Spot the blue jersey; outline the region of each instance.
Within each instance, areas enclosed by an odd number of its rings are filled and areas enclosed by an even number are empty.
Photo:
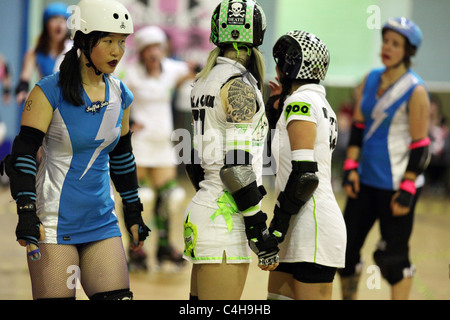
[[[397,190],[405,172],[409,158],[409,146],[411,142],[408,113],[408,102],[416,86],[425,84],[418,75],[409,70],[401,77],[379,97],[377,95],[379,86],[384,68],[371,70],[367,78],[363,90],[361,105],[361,110],[365,120],[365,125],[359,170],[361,182],[372,187],[388,190]]]
[[[44,243],[76,244],[94,241],[121,235],[115,213],[114,195],[109,173],[109,155],[119,140],[123,113],[133,100],[133,95],[120,80],[105,75],[105,102],[92,103],[83,89],[83,99],[85,105],[75,106],[63,99],[61,88],[58,84],[59,72],[42,79],[37,85],[42,89],[53,109],[53,117],[43,142],[41,163],[39,167],[36,181],[37,199],[37,211],[46,231]]]
[[[55,72],[54,71],[57,58],[58,57],[53,57],[49,54],[45,54],[37,51],[36,56],[36,63],[40,73],[41,77],[44,77],[50,75]]]

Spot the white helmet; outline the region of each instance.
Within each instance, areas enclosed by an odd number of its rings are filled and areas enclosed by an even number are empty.
[[[164,31],[160,28],[156,26],[148,26],[141,29],[135,33],[134,37],[134,41],[136,46],[136,50],[139,52],[147,46],[153,44],[166,44],[167,41],[167,37]]]
[[[70,18],[71,34],[72,40],[78,30],[85,34],[88,34],[93,31],[97,31],[124,34],[130,34],[134,31],[132,19],[130,14],[123,4],[115,0],[81,0]]]

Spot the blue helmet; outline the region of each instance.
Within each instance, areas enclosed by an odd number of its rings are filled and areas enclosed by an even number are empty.
[[[45,24],[52,18],[56,16],[62,16],[66,18],[67,20],[70,16],[70,15],[67,10],[68,10],[68,6],[66,4],[59,2],[54,3],[50,4],[45,8],[43,16],[43,23]]]
[[[410,43],[410,44],[418,49],[421,43],[422,39],[422,33],[419,27],[414,22],[403,17],[394,18],[387,21],[382,29],[383,34],[386,29],[392,30],[404,36]]]

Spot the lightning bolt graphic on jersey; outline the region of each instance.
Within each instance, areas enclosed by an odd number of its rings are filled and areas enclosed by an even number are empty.
[[[369,139],[376,130],[381,124],[388,115],[385,111],[385,108],[383,109],[375,107],[371,115],[371,117],[373,120],[373,122],[364,138],[364,140],[365,140]]]
[[[120,105],[114,104],[109,104],[107,107],[103,116],[102,122],[99,128],[95,141],[99,141],[103,140],[101,144],[97,147],[90,160],[84,172],[80,178],[80,181],[83,177],[89,170],[97,158],[101,151],[111,144],[119,135],[121,130],[120,126],[116,127],[120,113],[121,109]]]
[[[417,79],[407,74],[401,78],[379,99],[374,108],[370,117],[374,120],[367,133],[364,138],[364,141],[368,140],[372,135],[379,127],[388,115],[385,111],[389,108],[401,97],[410,89],[413,84],[417,83]]]

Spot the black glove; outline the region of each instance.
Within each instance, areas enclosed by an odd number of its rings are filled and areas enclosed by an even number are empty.
[[[292,215],[287,213],[283,211],[276,205],[274,211],[274,215],[269,227],[269,232],[275,236],[278,242],[278,243],[282,243],[284,240],[287,233]]]
[[[258,264],[266,266],[274,264],[278,262],[279,258],[278,254],[279,250],[277,241],[274,235],[269,232],[266,225],[267,215],[260,210],[258,213],[252,216],[244,216],[244,218],[246,233],[249,245],[251,249],[258,257]]]
[[[141,212],[143,211],[143,206],[140,201],[136,201],[136,202],[124,204],[124,215],[125,225],[128,232],[132,235],[131,231],[131,227],[136,224],[138,225],[139,241],[144,241],[148,237],[151,230],[147,227],[143,221]]]

